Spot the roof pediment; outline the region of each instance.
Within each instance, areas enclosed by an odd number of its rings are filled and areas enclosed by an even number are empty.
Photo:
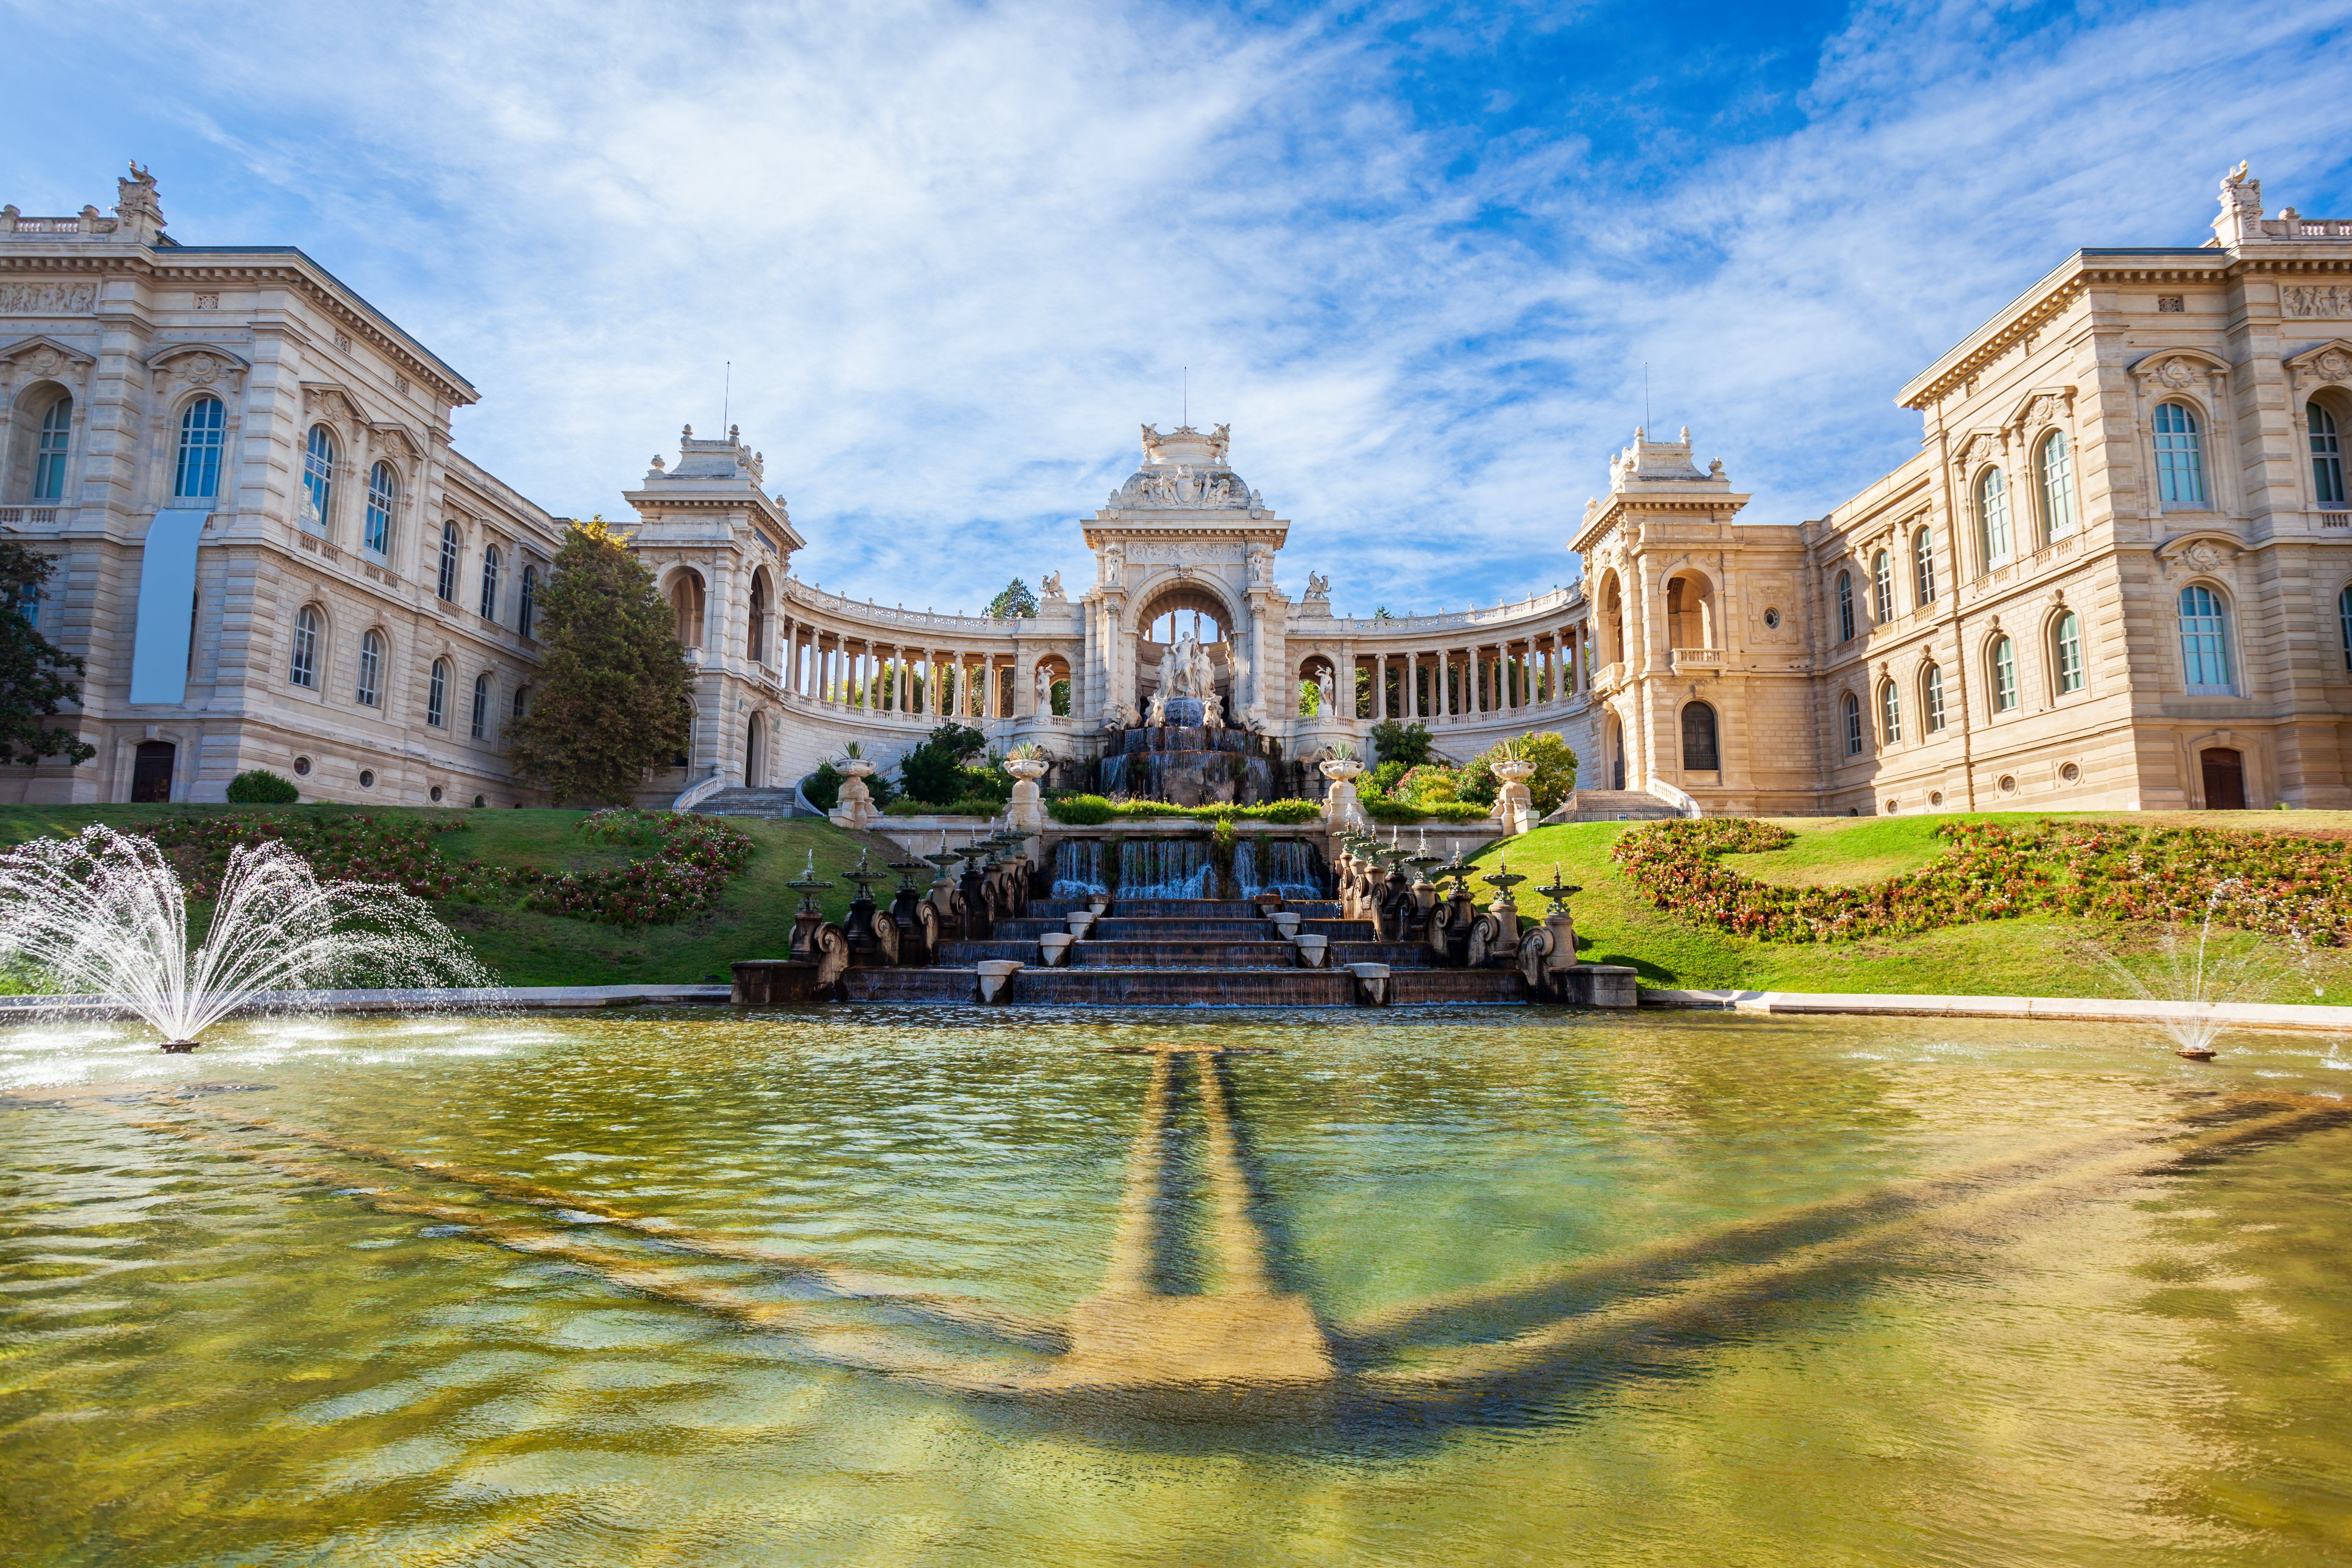
[[[69,364],[84,370],[95,365],[94,356],[68,343],[44,334],[35,334],[14,342],[0,350],[0,361],[20,363],[40,356],[50,368],[38,370],[37,374],[48,374]]]

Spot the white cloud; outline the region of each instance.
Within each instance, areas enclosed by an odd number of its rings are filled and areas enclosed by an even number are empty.
[[[2290,21],[2212,4],[2114,12],[2016,39],[2000,13],[1863,11],[1825,53],[1797,130],[1761,144],[1677,151],[1671,169],[1600,163],[1574,124],[1478,148],[1401,100],[1384,37],[1314,16],[1280,28],[1171,7],[908,5],[721,10],[540,6],[248,10],[236,26],[85,8],[61,26],[97,58],[142,48],[184,86],[188,131],[283,197],[243,209],[161,166],[175,233],[191,241],[299,243],[477,381],[486,403],[459,417],[465,448],[556,510],[607,512],[682,422],[717,426],[722,362],[734,361],[732,410],[812,542],[801,574],[884,601],[973,607],[1012,574],[1091,578],[1075,522],[1133,467],[1136,423],[1173,420],[1179,366],[1190,366],[1195,421],[1234,423],[1235,465],[1295,524],[1283,576],[1331,572],[1344,608],[1423,608],[1515,596],[1567,577],[1566,535],[1638,415],[1641,362],[1653,363],[1658,424],[1687,424],[1770,520],[1819,513],[1906,455],[1916,425],[1890,403],[1898,384],[2076,245],[2197,241],[2221,168],[2251,155],[2274,197],[2317,210],[2345,180],[2311,150],[2343,143],[2351,114],[2315,37],[2346,12],[2305,7]]]

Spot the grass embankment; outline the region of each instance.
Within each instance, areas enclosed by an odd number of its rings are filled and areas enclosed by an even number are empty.
[[[625,927],[520,909],[518,902],[437,901],[435,912],[471,945],[478,957],[507,984],[520,985],[657,984],[724,980],[734,959],[782,956],[787,951],[798,895],[785,884],[800,875],[813,850],[818,873],[836,885],[819,897],[830,919],[840,920],[853,891],[840,878],[870,845],[876,868],[898,857],[888,841],[813,820],[730,819],[754,838],[756,850],[711,910],[672,925]],[[549,810],[479,810],[462,813],[466,829],[436,837],[434,846],[445,858],[573,872],[615,868],[651,856],[651,849],[596,844],[576,832],[585,812]],[[359,812],[389,819],[449,820],[451,813],[321,805],[271,808],[107,805],[0,807],[0,847],[44,835],[70,836],[94,821],[126,830],[167,817],[278,813],[326,816]],[[885,898],[895,881],[884,881],[875,890]],[[191,910],[200,927],[209,911]]]
[[[1528,889],[1548,880],[1553,862],[1583,891],[1572,900],[1582,959],[1635,966],[1644,987],[2067,996],[2127,996],[2129,989],[2081,951],[2086,940],[2125,956],[2149,952],[2161,933],[2155,925],[2040,914],[1950,926],[1916,934],[1831,942],[1787,942],[1742,939],[1661,910],[1622,873],[1610,852],[1618,837],[1639,824],[1592,823],[1546,827],[1492,847],[1479,858],[1483,866],[1507,857],[1515,871],[1541,874],[1516,892],[1523,913],[1538,913],[1544,903]],[[1923,867],[1948,851],[1937,827],[1958,819],[2024,825],[2041,818],[2026,813],[1984,816],[1776,819],[1799,837],[1780,851],[1724,857],[1724,864],[1757,879],[1792,888],[1869,883]],[[2209,952],[2224,958],[2259,948],[2276,952],[2278,977],[2248,1001],[2352,1005],[2352,950],[2319,949],[2304,960],[2283,940],[2215,926]],[[2054,820],[2118,822],[2139,827],[2188,826],[2352,837],[2352,812],[2048,814]]]

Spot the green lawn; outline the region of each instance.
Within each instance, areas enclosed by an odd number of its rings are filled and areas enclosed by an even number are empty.
[[[1951,927],[1913,936],[1832,943],[1783,943],[1741,939],[1662,911],[1621,875],[1609,849],[1634,823],[1593,823],[1545,827],[1492,847],[1478,858],[1483,866],[1507,857],[1515,870],[1542,874],[1517,890],[1523,913],[1544,907],[1529,889],[1548,880],[1553,864],[1584,890],[1571,901],[1584,960],[1634,965],[1644,987],[2071,996],[2129,994],[2126,987],[2079,951],[2085,938],[2127,956],[2152,951],[2160,932],[2150,927],[2042,915]],[[1954,816],[1775,819],[1800,835],[1795,844],[1770,853],[1726,857],[1727,865],[1761,880],[1796,887],[1872,881],[1921,866],[1944,851],[1936,828]],[[2352,953],[2323,949],[2302,965],[2283,942],[2245,932],[2216,932],[2211,951],[2226,958],[2259,949],[2275,950],[2280,975],[2242,1000],[2352,1005]],[[2072,819],[2352,836],[2352,812],[2050,814]],[[2039,820],[2009,813],[1991,820]]]
[[[836,883],[821,900],[830,919],[841,919],[852,891],[839,878],[870,844],[876,867],[897,858],[895,848],[880,837],[852,834],[814,820],[731,819],[753,837],[758,848],[714,910],[678,924],[630,929],[500,906],[451,901],[436,905],[436,913],[471,944],[478,958],[509,984],[674,983],[727,979],[734,959],[782,956],[787,952],[797,895],[783,884],[798,877],[813,850],[819,872]],[[577,870],[618,866],[650,851],[591,844],[574,831],[584,812],[548,810],[481,810],[464,813],[467,829],[439,837],[434,842],[446,858]],[[95,820],[119,826],[175,816],[209,816],[237,812],[238,806],[0,807],[0,846],[44,834],[71,834]],[[369,815],[446,821],[448,813],[366,807]],[[325,815],[362,808],[303,806],[285,809]],[[884,897],[893,884],[886,881],[876,889]]]

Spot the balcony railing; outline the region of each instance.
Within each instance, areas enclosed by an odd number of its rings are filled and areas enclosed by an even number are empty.
[[[1678,647],[1671,650],[1673,667],[1676,672],[1697,669],[1722,669],[1727,668],[1727,657],[1726,650],[1711,648],[1686,648]]]
[[[1603,695],[1615,690],[1623,684],[1626,673],[1624,664],[1621,661],[1601,666],[1593,670],[1590,685],[1594,693]]]
[[[55,506],[0,506],[0,526],[42,526],[54,525],[58,521],[60,509]]]
[[[2321,528],[2329,530],[2352,529],[2352,511],[2324,511],[2320,513],[2319,524]]]

